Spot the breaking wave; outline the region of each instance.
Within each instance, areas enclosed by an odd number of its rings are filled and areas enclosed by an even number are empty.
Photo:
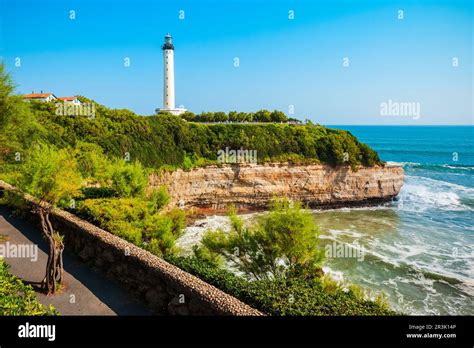
[[[411,176],[407,175],[405,178],[405,183],[402,188],[398,197],[398,208],[401,210],[422,211],[428,209],[455,210],[465,210],[472,211],[474,207],[474,189],[464,186],[430,178],[418,176]]]

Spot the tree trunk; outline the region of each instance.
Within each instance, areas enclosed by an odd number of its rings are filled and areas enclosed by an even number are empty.
[[[64,249],[64,245],[60,236],[57,232],[55,232],[49,218],[50,208],[39,207],[37,211],[40,218],[42,231],[49,244],[49,252],[45,275],[42,284],[43,288],[47,294],[53,294],[57,291],[57,286],[61,284],[63,273],[63,263],[62,254]]]

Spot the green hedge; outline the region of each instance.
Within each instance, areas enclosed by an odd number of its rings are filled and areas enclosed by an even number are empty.
[[[9,267],[0,257],[0,315],[7,316],[26,315],[30,316],[39,315],[57,315],[58,313],[51,305],[48,310],[42,304],[37,301],[34,291],[30,285],[26,285],[18,278],[11,274],[8,269]]]
[[[264,281],[248,281],[230,272],[192,257],[174,257],[166,257],[167,261],[213,285],[227,293],[260,310],[270,315],[317,316],[322,315],[339,316],[354,315],[393,315],[397,313],[392,311],[385,302],[379,299],[375,301],[366,300],[353,290],[343,291],[341,287],[330,290],[324,288],[324,282],[318,279],[310,281],[294,279],[287,279]]]

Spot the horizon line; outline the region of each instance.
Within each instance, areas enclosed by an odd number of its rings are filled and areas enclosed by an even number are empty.
[[[416,127],[424,126],[439,127],[443,127],[447,126],[451,127],[462,126],[474,126],[474,124],[418,124],[414,125],[400,124],[322,124],[325,126],[393,126],[397,127],[399,126]]]

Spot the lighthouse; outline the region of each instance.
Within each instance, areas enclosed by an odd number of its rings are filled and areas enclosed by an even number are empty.
[[[164,62],[164,78],[163,101],[163,107],[159,111],[163,112],[167,112],[175,115],[179,115],[185,112],[187,110],[183,108],[175,108],[175,91],[174,68],[174,46],[172,42],[172,36],[168,33],[165,37],[165,42],[163,46],[162,46]]]

